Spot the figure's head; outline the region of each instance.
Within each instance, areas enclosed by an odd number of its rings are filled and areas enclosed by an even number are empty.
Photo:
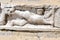
[[[5,8],[8,13],[10,13],[14,12],[15,8],[14,10],[14,7],[7,7]]]
[[[3,8],[9,13],[11,13],[15,11],[15,8],[11,6],[7,6]]]
[[[1,6],[3,11],[6,13],[11,13],[15,11],[15,9],[13,5],[7,4],[2,4],[2,6]]]

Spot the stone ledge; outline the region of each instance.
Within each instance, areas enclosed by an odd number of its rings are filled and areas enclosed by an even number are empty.
[[[4,29],[7,30],[11,30],[22,31],[35,31],[33,32],[37,31],[35,32],[43,31],[47,32],[48,31],[55,32],[56,31],[60,31],[60,28],[51,27],[45,26],[47,27],[43,26],[45,27],[40,26],[42,27],[34,27],[36,28],[28,27],[16,27],[18,26],[10,27],[0,26],[0,30]]]

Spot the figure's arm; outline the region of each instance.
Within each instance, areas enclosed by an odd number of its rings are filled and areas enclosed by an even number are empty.
[[[53,13],[54,15],[54,9],[51,9],[49,12],[44,14],[44,16],[46,19],[52,16]]]

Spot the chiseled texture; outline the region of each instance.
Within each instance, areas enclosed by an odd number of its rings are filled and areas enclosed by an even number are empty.
[[[60,32],[17,32],[5,31],[0,31],[0,40],[60,40]]]

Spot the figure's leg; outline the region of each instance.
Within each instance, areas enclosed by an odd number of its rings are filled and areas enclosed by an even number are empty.
[[[23,26],[28,23],[27,22],[27,21],[23,19],[15,19],[17,20],[12,20],[13,23],[14,21],[14,25]]]
[[[17,20],[7,21],[9,22],[5,25],[10,26],[14,26],[15,25],[19,26],[23,26],[28,22],[26,20],[20,19],[15,19]]]

